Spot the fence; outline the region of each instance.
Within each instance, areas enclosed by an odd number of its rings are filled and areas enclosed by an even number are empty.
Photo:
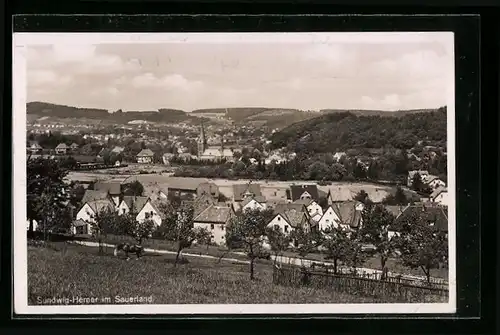
[[[384,280],[390,282],[404,284],[414,286],[419,286],[445,289],[448,289],[448,282],[443,279],[431,277],[429,282],[424,278],[400,274],[396,275],[388,272]],[[338,266],[337,271],[337,275],[344,275],[373,280],[382,280],[382,271],[372,272],[367,272],[358,269],[354,272],[352,268]],[[331,266],[319,263],[312,263],[310,268],[314,271],[318,268],[322,269],[327,274],[334,274],[333,266]]]
[[[292,267],[282,267],[280,268],[275,266],[273,273],[273,283],[278,285],[295,287],[304,286],[335,291],[353,295],[359,295],[373,297],[389,302],[411,303],[436,302],[443,302],[447,301],[448,295],[448,290],[442,288],[418,286],[390,280],[378,280],[366,277],[343,274],[337,274],[315,271],[310,271],[304,268]]]

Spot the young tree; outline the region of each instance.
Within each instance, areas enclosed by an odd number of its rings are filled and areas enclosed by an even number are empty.
[[[322,247],[325,249],[324,254],[324,259],[333,261],[334,270],[334,274],[338,274],[338,263],[341,262],[345,263],[349,255],[351,247],[351,241],[348,234],[347,230],[342,228],[340,225],[336,227],[333,225],[331,225],[323,231],[323,240]]]
[[[99,255],[104,253],[103,239],[106,238],[107,234],[115,232],[120,225],[120,219],[121,219],[118,215],[118,213],[110,208],[103,208],[96,213],[93,217],[93,219],[91,222],[91,235],[98,241],[99,247]]]
[[[358,232],[351,232],[347,255],[344,263],[351,267],[354,273],[356,272],[358,267],[362,265],[365,261],[368,255],[363,251],[362,247],[363,245],[361,239],[361,234]]]
[[[142,184],[137,180],[132,182],[123,184],[123,189],[124,195],[129,196],[142,196],[144,192],[144,188]]]
[[[365,205],[369,205],[373,203],[369,197],[369,196],[365,190],[360,190],[353,198],[353,200],[359,201]]]
[[[291,240],[290,235],[286,234],[280,229],[275,229],[270,227],[266,229],[266,233],[267,241],[270,246],[271,250],[274,255],[274,266],[277,263],[278,257],[282,256],[285,251],[290,248]]]
[[[230,223],[226,232],[226,240],[228,244],[228,247],[240,246],[244,248],[250,261],[250,278],[251,280],[255,279],[254,272],[254,264],[256,259],[261,258],[267,258],[269,254],[265,249],[264,245],[265,239],[266,227],[272,215],[272,210],[266,210],[262,211],[257,209],[252,209],[239,213],[231,219]]]
[[[65,184],[63,180],[69,170],[65,169],[58,161],[40,158],[32,159],[28,158],[27,163],[27,214],[29,222],[29,232],[33,233],[33,223],[35,219],[45,231],[47,231],[58,225],[65,225],[69,223],[63,222],[59,219],[66,217],[62,214],[67,206],[68,195],[65,189]]]
[[[316,231],[308,231],[302,227],[298,227],[290,232],[290,238],[292,239],[295,249],[300,257],[302,264],[305,257],[309,254],[313,252],[318,251],[318,248],[322,245],[323,241],[323,237],[321,233]]]
[[[383,203],[387,205],[406,205],[410,202],[406,196],[403,190],[400,186],[398,186],[394,195],[390,194],[385,197],[382,202]]]
[[[159,229],[160,233],[163,238],[176,244],[176,257],[174,267],[177,266],[182,250],[191,246],[196,240],[207,240],[207,235],[211,235],[206,229],[193,227],[193,215],[194,211],[191,206],[182,206],[184,205],[174,206],[171,204],[163,204],[160,208],[164,218],[162,224]]]
[[[412,268],[420,268],[424,273],[429,284],[431,279],[431,270],[439,268],[441,264],[446,263],[448,259],[448,245],[446,235],[439,231],[435,226],[428,223],[419,215],[414,214],[404,219],[402,224],[401,235],[397,238],[398,244],[398,249],[400,250],[403,264]]]
[[[360,232],[361,236],[359,237],[365,242],[374,245],[376,253],[378,254],[380,258],[382,274],[383,274],[382,279],[385,279],[385,275],[387,271],[386,267],[386,263],[388,259],[394,252],[397,246],[396,241],[393,239],[389,238],[388,232],[389,228],[394,222],[394,216],[386,210],[384,206],[380,205],[367,205],[363,210],[362,215],[363,225]]]
[[[128,235],[135,239],[138,245],[141,245],[143,240],[150,238],[152,234],[156,227],[155,223],[151,220],[137,221],[134,219],[132,220],[128,220],[128,222],[131,222],[127,231],[127,235]]]
[[[423,190],[425,185],[424,184],[421,176],[419,173],[415,173],[412,179],[412,188],[417,191],[421,191]]]

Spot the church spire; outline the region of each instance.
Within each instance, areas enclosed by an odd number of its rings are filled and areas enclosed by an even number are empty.
[[[201,121],[200,136],[199,134],[198,143],[198,156],[201,156],[205,150],[206,148],[206,138],[204,128],[203,121]]]

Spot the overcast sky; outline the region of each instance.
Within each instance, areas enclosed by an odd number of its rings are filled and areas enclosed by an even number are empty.
[[[222,39],[205,43],[201,40],[183,43],[141,44],[128,43],[112,44],[61,44],[29,46],[27,61],[27,101],[41,101],[83,107],[92,107],[113,110],[155,110],[159,108],[174,108],[189,111],[200,108],[231,107],[276,107],[318,110],[328,108],[400,110],[405,109],[436,108],[447,104],[450,79],[453,75],[453,48],[436,38],[403,39],[401,43],[396,43],[389,38],[368,43],[366,38],[358,42],[354,38],[347,40],[314,41],[266,43],[227,42]]]

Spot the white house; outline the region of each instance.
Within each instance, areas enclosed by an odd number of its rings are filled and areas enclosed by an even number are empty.
[[[153,161],[154,153],[149,149],[143,149],[142,151],[137,154],[137,163],[145,164],[149,164],[153,163]]]
[[[305,205],[309,214],[313,217],[318,214],[323,216],[323,210],[321,206],[315,201],[312,199],[308,198],[305,199],[300,199],[293,202],[293,203]]]
[[[226,227],[234,213],[231,207],[214,205],[211,205],[194,218],[194,228],[201,228],[205,229],[211,233],[211,242],[217,245],[225,245]]]
[[[73,234],[91,234],[92,230],[92,223],[95,223],[95,219],[97,215],[103,211],[108,210],[112,211],[116,209],[112,201],[108,199],[103,199],[99,200],[95,200],[86,202],[84,204],[78,212],[76,216],[76,220],[72,226],[72,230]]]
[[[337,228],[340,221],[339,215],[336,213],[332,206],[329,206],[326,210],[321,218],[318,223],[318,229],[320,230],[324,230],[332,225],[336,228]]]
[[[291,226],[289,222],[285,219],[284,215],[280,214],[276,214],[274,218],[268,223],[267,227],[269,228],[278,229],[287,234],[291,232],[293,228]]]
[[[423,177],[423,182],[427,185],[433,189],[437,189],[439,187],[445,187],[446,185],[446,183],[436,176],[430,175]]]
[[[267,207],[266,201],[264,197],[260,196],[256,196],[256,197],[249,198],[245,198],[241,203],[241,207],[242,211],[249,210],[265,210]]]
[[[132,212],[137,214],[135,218],[137,222],[143,222],[146,220],[152,220],[156,226],[160,226],[162,222],[161,214],[157,208],[153,204],[149,197],[133,196],[124,196],[117,210],[120,215],[126,214]]]
[[[437,188],[431,193],[430,198],[431,201],[439,204],[444,206],[448,206],[448,195],[447,188],[442,186],[440,186]]]

